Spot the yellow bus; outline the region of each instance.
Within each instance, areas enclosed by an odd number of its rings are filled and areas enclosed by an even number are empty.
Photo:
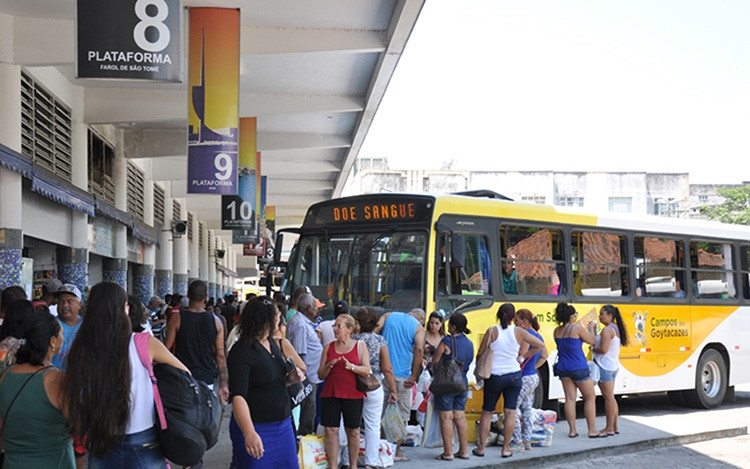
[[[707,408],[719,405],[738,383],[750,382],[750,227],[703,221],[608,213],[596,215],[574,209],[514,202],[487,190],[450,195],[400,194],[378,194],[341,198],[310,206],[287,264],[283,291],[289,295],[297,285],[308,285],[329,310],[334,300],[345,299],[352,307],[373,306],[384,312],[423,308],[428,314],[436,310],[447,316],[458,310],[467,316],[476,348],[487,328],[495,324],[499,305],[508,301],[537,315],[553,364],[556,354],[552,331],[555,327],[554,308],[559,301],[574,304],[584,321],[595,318],[601,305],[612,304],[620,308],[632,342],[621,350],[621,370],[616,379],[616,394],[629,394],[667,391],[676,404]],[[560,383],[547,365],[540,368],[541,382],[538,399],[544,399],[546,408],[564,395]]]

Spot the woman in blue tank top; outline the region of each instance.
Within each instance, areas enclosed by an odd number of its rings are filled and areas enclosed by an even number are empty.
[[[595,342],[595,336],[589,332],[585,326],[578,321],[578,314],[574,307],[566,303],[558,303],[555,313],[559,325],[554,331],[554,338],[558,351],[556,366],[556,375],[561,379],[565,396],[564,412],[569,426],[569,437],[573,438],[579,435],[575,425],[577,390],[581,392],[584,402],[584,415],[586,419],[589,438],[607,437],[606,433],[597,431],[595,420],[595,394],[594,383],[591,379],[587,361],[582,349],[583,341],[593,346]]]

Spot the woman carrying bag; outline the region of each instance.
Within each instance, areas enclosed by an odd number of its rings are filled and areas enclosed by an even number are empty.
[[[434,400],[435,408],[438,412],[443,442],[443,451],[436,459],[447,461],[452,460],[456,457],[462,459],[469,459],[468,444],[468,429],[465,412],[468,389],[468,380],[466,375],[474,357],[474,346],[465,334],[471,333],[467,327],[467,318],[461,313],[453,313],[448,322],[448,329],[449,335],[443,338],[438,346],[433,359],[434,366],[439,367],[443,360],[457,360],[462,366],[462,375],[465,385],[463,391],[451,394],[435,395]],[[453,455],[453,431],[454,423],[458,433],[459,445],[459,451]]]

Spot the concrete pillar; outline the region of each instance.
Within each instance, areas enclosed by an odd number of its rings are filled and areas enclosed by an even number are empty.
[[[210,233],[211,243],[207,241],[208,259],[208,268],[207,266],[208,273],[207,280],[209,293],[209,297],[213,297],[215,298],[219,296],[220,292],[217,291],[217,278],[216,259],[215,254],[216,250],[216,246],[215,242],[216,238],[215,234],[212,229],[206,231]],[[206,239],[208,241],[208,235]]]
[[[173,275],[174,291],[184,296],[187,294],[188,284],[188,254],[189,256],[187,233],[178,238],[174,236],[173,245]],[[181,204],[180,213],[180,219],[187,220],[187,212],[184,199]]]
[[[22,176],[13,172],[0,167],[0,288],[16,285],[21,285],[22,275],[22,252],[23,244],[22,221]],[[0,123],[0,143],[16,151],[21,152],[21,102],[20,67],[15,65],[0,63]]]
[[[155,271],[154,269],[156,295],[162,298],[166,295],[174,293],[173,282],[173,264],[172,233],[168,229],[171,225],[171,216],[165,220],[165,225],[159,236],[159,247],[156,251],[155,258]],[[171,197],[165,197],[165,207],[171,207],[172,201]]]
[[[127,270],[128,266],[127,259],[127,227],[116,222],[114,229],[113,237],[114,241],[113,252],[114,257],[110,259],[105,259],[103,265],[103,280],[120,284],[127,292]],[[127,211],[127,162],[121,150],[124,146],[121,138],[119,143],[116,147],[113,170],[113,179],[115,187],[115,207],[120,210]]]
[[[188,269],[188,285],[193,281],[200,279],[200,260],[199,241],[198,220],[194,213],[192,215],[192,241],[188,241],[188,256],[189,260]]]
[[[207,282],[208,284],[209,258],[209,250],[207,246],[207,231],[204,225],[198,233],[202,238],[204,240],[202,248],[200,248],[199,253],[199,278]]]
[[[141,301],[142,303],[147,305],[150,299],[154,294],[154,265],[149,263],[141,265],[135,265],[133,273],[133,295]]]
[[[59,279],[65,283],[75,284],[83,293],[88,285],[88,214],[71,210],[71,247],[60,246],[57,250],[57,257],[59,272]],[[75,102],[71,107],[72,174],[71,179],[72,184],[84,190],[88,190],[88,152],[87,127],[84,121],[83,110],[83,98],[82,91],[77,91],[74,96]]]

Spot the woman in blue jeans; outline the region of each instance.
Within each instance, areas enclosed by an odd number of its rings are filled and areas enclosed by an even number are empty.
[[[455,456],[462,459],[468,459],[468,428],[465,415],[465,411],[468,389],[468,382],[466,375],[474,357],[473,345],[465,334],[471,333],[467,327],[467,319],[462,313],[454,313],[450,318],[448,324],[448,336],[444,337],[439,344],[433,357],[433,363],[437,363],[442,359],[456,359],[463,364],[463,373],[466,384],[466,390],[458,393],[439,396],[435,395],[434,404],[439,416],[444,449],[437,459],[447,461],[453,460]],[[458,432],[459,444],[459,451],[454,455],[452,451],[453,445],[453,431],[454,423]]]
[[[135,344],[135,338],[127,311],[127,293],[116,283],[101,282],[91,289],[80,328],[69,350],[67,367],[64,380],[64,390],[68,405],[68,417],[72,435],[86,435],[86,447],[89,452],[89,469],[162,469],[167,467],[155,428],[154,393],[148,371],[141,362]],[[149,334],[147,341],[149,358],[155,363],[164,363],[188,371],[184,365],[159,341]]]
[[[498,308],[497,318],[501,325],[492,327],[487,330],[477,355],[479,358],[489,347],[493,352],[492,369],[490,378],[484,381],[484,393],[477,448],[472,451],[474,455],[482,457],[485,451],[484,444],[488,434],[491,421],[491,417],[500,395],[504,396],[504,422],[502,458],[507,458],[512,456],[510,445],[515,427],[515,416],[518,397],[522,383],[520,363],[539,352],[544,346],[543,342],[522,328],[511,325],[515,315],[515,307],[509,303],[505,303]],[[525,353],[519,355],[520,345],[524,341],[531,346]]]

